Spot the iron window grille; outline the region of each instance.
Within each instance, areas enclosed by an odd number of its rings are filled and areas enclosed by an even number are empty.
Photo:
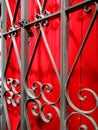
[[[19,101],[15,102],[12,95],[17,94],[21,100],[21,114],[20,118],[21,122],[20,121],[17,128],[17,130],[20,126],[21,130],[28,129],[30,129],[28,118],[26,118],[27,114],[26,106],[28,102],[32,102],[32,101],[38,104],[40,109],[40,115],[43,121],[48,122],[50,122],[52,118],[52,114],[47,114],[48,118],[48,120],[43,113],[43,109],[44,105],[37,99],[39,98],[34,95],[34,90],[30,91],[27,87],[26,83],[28,74],[34,57],[37,49],[39,39],[41,35],[42,35],[46,49],[60,84],[60,96],[56,102],[52,102],[46,99],[46,98],[43,93],[43,88],[47,86],[48,86],[47,91],[51,91],[53,86],[50,84],[43,84],[40,82],[34,82],[33,85],[37,84],[40,86],[41,92],[40,94],[45,102],[52,107],[57,113],[59,117],[60,121],[60,130],[67,130],[67,123],[70,117],[74,115],[74,114],[78,114],[82,115],[91,121],[95,129],[96,130],[98,130],[98,126],[94,120],[89,114],[93,112],[98,106],[98,97],[94,91],[90,89],[87,88],[80,90],[79,96],[80,100],[85,100],[81,95],[81,91],[85,90],[91,93],[92,93],[96,100],[96,105],[94,109],[87,111],[80,110],[80,109],[75,106],[72,102],[68,93],[68,84],[70,80],[72,74],[74,70],[78,60],[86,43],[87,40],[97,16],[98,10],[98,0],[84,0],[84,1],[74,5],[70,6],[68,4],[68,0],[61,0],[61,10],[58,11],[52,14],[50,14],[46,9],[45,11],[45,7],[47,0],[44,0],[42,6],[41,5],[39,0],[37,0],[38,6],[39,6],[40,14],[37,14],[35,20],[33,21],[27,21],[28,14],[24,11],[28,9],[28,4],[26,0],[17,0],[16,7],[14,12],[14,16],[12,16],[12,14],[8,0],[2,0],[1,3],[1,13],[2,35],[2,96],[0,100],[1,105],[0,106],[1,107],[0,112],[2,116],[1,117],[1,122],[0,129],[3,130],[6,128],[6,122],[5,125],[2,123],[7,121],[7,126],[9,130],[11,129],[10,126],[10,121],[9,121],[7,109],[5,95],[7,91],[11,94],[12,94],[10,98],[11,101],[14,106],[19,104]],[[83,40],[80,48],[74,62],[69,74],[68,73],[68,38],[67,34],[68,30],[68,18],[69,14],[76,11],[81,9],[85,9],[86,13],[90,13],[90,8],[88,8],[92,5],[96,6],[95,7],[95,11],[87,31]],[[47,25],[50,19],[56,17],[60,17],[61,19],[61,41],[60,46],[61,44],[60,65],[60,73],[59,73],[50,49],[48,45],[48,44],[43,27]],[[19,67],[21,74],[21,93],[17,91],[15,87],[19,85],[19,80],[10,78],[7,79],[7,84],[11,85],[11,89],[8,88],[6,84],[6,78],[5,73],[6,75],[7,68],[11,53],[12,47],[14,47],[14,48],[18,62]],[[28,37],[33,35],[33,33],[30,28],[30,27],[34,26],[40,30],[36,42],[30,63],[31,64],[27,65],[27,49]],[[21,59],[19,54],[18,49],[15,38],[17,34],[20,30],[21,32]],[[10,36],[12,42],[10,48],[9,52],[8,59],[6,59],[6,36]],[[19,22],[19,27],[15,26],[16,15],[17,15],[18,10],[20,3],[21,5],[21,19]],[[6,12],[6,8],[7,8],[11,23],[11,27],[7,32],[6,27],[6,18],[5,16]],[[68,104],[73,108],[75,112],[72,112],[72,113],[68,115],[67,110],[67,106]],[[83,124],[82,123],[79,129],[87,129],[87,126]],[[60,102],[60,109],[56,106],[54,105],[58,102]],[[34,116],[37,116],[36,112]],[[13,90],[13,93],[10,92]],[[33,109],[36,110],[36,108]]]

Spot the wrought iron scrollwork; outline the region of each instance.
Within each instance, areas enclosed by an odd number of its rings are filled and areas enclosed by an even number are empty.
[[[61,100],[59,94],[58,98],[54,101],[52,101],[47,98],[47,95],[53,92],[54,88],[54,86],[50,83],[43,83],[39,81],[35,81],[32,83],[31,90],[30,87],[29,89],[27,84],[28,74],[30,70],[38,45],[39,40],[42,34],[43,42],[44,46],[45,45],[47,51],[51,62],[59,83],[61,83],[60,74],[57,67],[54,59],[52,55],[51,50],[47,41],[44,30],[43,28],[49,24],[49,19],[54,17],[55,16],[59,16],[61,15],[63,11],[59,11],[52,14],[49,13],[45,8],[45,7],[47,0],[43,0],[43,2],[41,5],[40,0],[36,0],[39,8],[40,12],[39,14],[36,14],[35,20],[29,22],[24,19],[20,21],[19,20],[20,27],[15,26],[14,21],[15,23],[16,16],[18,9],[19,4],[20,6],[20,0],[17,0],[17,5],[16,10],[13,19],[12,14],[8,0],[5,0],[6,5],[8,9],[8,13],[10,18],[11,23],[11,27],[8,32],[4,33],[3,31],[3,36],[9,35],[12,41],[12,46],[14,47],[17,60],[18,60],[19,68],[21,71],[21,61],[17,46],[15,36],[17,36],[17,32],[22,28],[26,29],[29,34],[30,37],[34,35],[31,28],[29,27],[33,26],[38,29],[39,29],[39,35],[38,35],[35,47],[31,57],[30,64],[29,64],[23,80],[24,82],[24,86],[23,86],[26,92],[27,99],[25,103],[25,110],[24,108],[25,115],[25,119],[27,124],[27,128],[30,129],[28,113],[28,104],[32,104],[31,113],[36,117],[40,116],[43,121],[47,123],[48,123],[53,119],[53,115],[52,112],[46,112],[45,114],[44,110],[46,106],[50,107],[56,112],[59,119],[61,119],[60,114],[60,110],[57,105],[57,103]],[[68,91],[69,87],[68,86],[72,75],[79,58],[85,45],[89,35],[91,31],[97,16],[98,12],[98,0],[84,0],[84,1],[78,4],[64,8],[64,13],[68,15],[73,12],[82,9],[87,13],[91,13],[92,11],[92,5],[94,5],[95,6],[93,15],[87,31],[81,45],[73,65],[70,71],[66,81],[65,84],[65,95],[67,102],[75,112],[73,112],[68,115],[67,116],[65,120],[66,130],[68,126],[68,122],[69,120],[72,116],[79,115],[85,117],[93,126],[95,130],[98,130],[98,127],[95,120],[90,116],[98,107],[98,96],[92,89],[88,88],[81,89],[77,94],[78,94],[78,99],[82,102],[87,100],[87,95],[83,96],[82,97],[82,93],[85,91],[91,94],[93,97],[95,101],[95,106],[89,110],[83,110],[77,107],[72,101]],[[6,114],[7,109],[5,108],[7,107],[6,103],[7,101],[7,104],[11,104],[12,106],[16,107],[20,104],[21,96],[20,92],[17,88],[20,84],[18,79],[7,78],[7,83],[4,78],[3,80],[3,84],[5,88],[4,93],[4,99],[6,102],[4,102],[4,106],[5,110],[7,125],[8,123],[9,124],[8,118],[8,114]],[[88,126],[85,124],[81,124],[78,129],[81,130],[81,129],[88,130]],[[6,72],[10,56],[8,57],[5,69],[5,74],[6,76]],[[11,48],[9,52],[11,55]],[[10,130],[10,126],[8,125],[8,126]]]
[[[10,105],[14,108],[18,107],[20,105],[21,101],[20,85],[20,83],[18,79],[8,78],[7,81],[4,81],[4,88],[5,88],[3,96],[4,98],[3,97],[4,109],[6,118],[7,126],[9,130],[12,129],[10,127],[10,123],[8,115],[8,111],[9,111],[7,107],[7,105]],[[20,119],[17,126],[17,129],[19,129],[20,125]],[[20,114],[18,110],[18,116]]]
[[[39,116],[39,114],[41,118],[44,122],[48,122],[47,123],[51,121],[53,117],[52,113],[48,112],[50,113],[45,114],[44,112],[44,108],[45,106],[49,106],[53,108],[57,114],[58,116],[59,117],[60,117],[60,113],[59,109],[56,105],[56,104],[59,100],[59,98],[55,101],[53,102],[49,101],[49,98],[48,100],[44,93],[45,90],[47,94],[48,93],[51,93],[53,90],[53,86],[49,83],[42,84],[41,82],[37,81],[36,81],[32,83],[32,89],[28,89],[26,90],[28,97],[27,101],[26,102],[25,108],[26,114],[25,112],[26,117],[28,117],[28,112],[27,107],[29,103],[33,104],[32,109],[31,108],[32,114],[35,116]],[[27,118],[26,119],[28,126],[29,127],[30,127],[29,124],[29,119]],[[39,100],[40,96],[44,102],[43,104],[40,100]],[[41,90],[39,92],[39,94],[38,92],[36,96],[36,93],[37,89]]]
[[[7,81],[7,85],[9,85],[9,88],[8,86],[7,91],[6,89],[4,95],[8,104],[12,104],[14,107],[20,105],[20,97],[21,99],[20,91],[16,89],[18,88],[16,87],[19,87],[19,80],[17,79],[8,78]]]
[[[90,121],[94,128],[96,130],[98,129],[97,125],[94,119],[88,115],[82,113],[76,112],[71,112],[73,113],[69,114],[65,121],[65,127],[68,128],[68,125],[67,125],[69,118],[70,120],[72,116],[79,115],[84,117]],[[78,130],[85,129],[83,130],[88,130],[88,126],[85,124],[80,124],[79,128],[78,129]]]

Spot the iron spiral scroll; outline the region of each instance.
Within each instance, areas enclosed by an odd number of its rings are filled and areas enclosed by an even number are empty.
[[[49,83],[42,84],[41,82],[37,81],[36,81],[32,83],[32,89],[30,89],[26,90],[28,94],[28,98],[25,104],[25,113],[26,111],[25,115],[28,128],[29,130],[30,126],[29,123],[29,119],[27,118],[28,116],[28,112],[27,107],[29,103],[33,104],[32,108],[31,109],[32,113],[35,117],[40,116],[43,121],[47,123],[49,123],[53,118],[53,116],[51,112],[45,113],[44,112],[44,107],[47,106],[52,107],[56,112],[59,118],[60,118],[60,111],[58,107],[56,105],[59,101],[59,96],[56,101],[49,101],[49,98],[48,100],[44,93],[46,92],[48,94],[52,92],[53,90],[53,86]],[[40,90],[38,94],[36,96],[36,92],[38,88]],[[40,96],[44,102],[43,104],[40,100],[39,100]]]

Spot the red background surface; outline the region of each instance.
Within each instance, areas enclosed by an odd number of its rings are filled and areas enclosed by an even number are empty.
[[[89,110],[95,107],[95,102],[94,98],[91,94],[87,92],[83,92],[82,94],[88,96],[87,100],[83,101],[80,101],[78,97],[78,92],[83,88],[89,88],[96,92],[97,95],[98,93],[98,88],[97,90],[98,80],[98,59],[98,46],[97,44],[98,40],[97,36],[98,32],[97,28],[98,26],[98,21],[96,18],[96,20],[90,34],[88,38],[85,46],[80,57],[73,73],[70,81],[68,86],[69,94],[73,103],[79,108],[85,110]],[[52,93],[48,94],[46,93],[47,98],[51,101],[56,101],[59,96],[60,92],[60,86],[56,75],[43,42],[44,42],[42,36],[41,37],[39,42],[39,46],[38,48],[28,76],[28,87],[31,88],[32,84],[32,82],[37,81],[39,81],[44,84],[45,83],[50,83],[52,84],[54,88]],[[72,13],[69,15],[68,28],[68,67],[69,73],[71,68],[79,49],[84,37],[92,18],[93,14],[94,14],[95,6],[91,6],[92,10],[92,12],[88,14],[83,10],[84,9]],[[53,57],[58,68],[59,73],[60,71],[60,18],[55,18],[54,16],[54,19],[49,20],[49,25],[48,27],[44,27],[44,30],[48,44],[51,50]],[[55,110],[47,105],[47,106],[44,111],[45,112],[52,112],[53,116],[53,120],[49,123],[47,123],[43,122],[39,115],[39,117],[34,117],[30,110],[31,104],[29,104],[28,108],[29,118],[31,129],[32,130],[55,130],[53,129],[59,130],[60,128],[60,123],[59,118]],[[11,57],[9,63],[6,75],[6,78],[13,78],[21,80],[20,79],[20,72],[18,64],[14,49],[13,48]],[[78,114],[71,117],[68,122],[69,130],[77,130],[81,124],[86,124],[90,130],[94,129],[92,124],[91,124],[89,120]],[[16,130],[20,117],[20,106],[14,107],[11,105],[7,105],[9,116],[11,127],[12,130]],[[28,18],[29,22],[34,20],[37,13],[39,13],[38,4],[37,6],[36,0],[28,0],[28,14],[29,14]],[[28,44],[28,64],[29,64],[34,47],[36,39],[38,35],[39,29],[35,29],[32,25],[32,30],[34,34],[34,36],[29,39]],[[48,0],[45,9],[49,11],[50,13],[51,14],[55,12],[60,10],[60,0]],[[20,32],[19,32],[17,37],[15,38],[17,42],[17,46],[20,54],[21,46],[20,37]],[[15,8],[16,0],[9,0],[10,6],[13,14]],[[98,115],[97,117],[98,110],[95,110],[91,115],[96,121],[98,124]],[[83,0],[70,0],[68,4],[73,5],[82,1]],[[11,38],[7,37],[7,54],[8,52],[11,41]],[[21,6],[20,6],[15,24],[19,26],[18,24],[18,20],[20,20],[20,10]],[[11,26],[10,23],[9,17],[7,14],[7,29]],[[68,106],[68,112],[69,114],[74,111],[70,106],[69,104]],[[43,104],[44,102],[41,97],[39,99]],[[56,105],[59,109],[60,105],[61,104],[57,103]]]

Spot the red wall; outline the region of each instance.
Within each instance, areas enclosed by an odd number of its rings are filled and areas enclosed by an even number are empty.
[[[97,18],[96,20],[87,39],[86,43],[80,56],[74,70],[68,85],[68,91],[71,99],[74,105],[76,105],[79,109],[86,110],[90,110],[94,108],[95,106],[95,98],[90,92],[84,91],[81,93],[84,97],[86,94],[87,98],[87,99],[83,101],[80,101],[78,94],[81,89],[86,88],[92,89],[98,95],[98,91],[97,87],[98,83],[97,81],[98,73],[98,59],[97,61],[98,55],[98,47],[97,43],[98,39],[97,36],[98,32],[97,27],[98,27],[98,23]],[[44,91],[48,100],[54,102],[59,98],[60,92],[60,87],[58,79],[53,67],[46,49],[42,35],[41,34],[38,47],[27,78],[28,80],[28,88],[31,88],[33,82],[38,81],[42,83],[42,84],[51,83],[53,86],[53,90],[51,93],[47,93],[44,89]],[[89,7],[93,9],[92,10],[89,14],[87,13],[82,9],[69,14],[68,21],[68,70],[70,74],[70,72],[71,68],[77,55],[80,47],[87,31],[95,10],[95,5],[94,5]],[[46,27],[44,27],[44,30],[46,38],[54,59],[59,72],[60,74],[60,19],[59,17],[55,18],[55,16],[53,19],[49,20],[49,25]],[[36,117],[31,113],[31,109],[32,105],[33,104],[29,103],[27,109],[28,107],[28,112],[31,129],[32,130],[55,130],[53,129],[59,130],[60,128],[60,121],[57,113],[52,107],[47,104],[46,105],[44,110],[44,114],[45,113],[51,112],[53,115],[53,119],[50,123],[46,123],[42,120],[40,116]],[[20,79],[20,71],[15,52],[13,47],[11,56],[9,61],[8,68],[6,74],[6,78]],[[77,130],[81,124],[86,124],[90,130],[94,130],[94,128],[92,124],[88,119],[83,116],[79,114],[76,114],[71,117],[70,118],[68,122],[68,129],[71,130]],[[20,106],[15,107],[12,105],[8,105],[7,103],[7,105],[9,116],[11,127],[12,130],[16,130],[18,124],[20,119]],[[28,45],[28,65],[30,62],[31,56],[35,46],[37,37],[38,37],[39,29],[35,29],[32,25],[31,29],[34,35],[33,36],[29,38]],[[28,0],[28,9],[29,14],[28,18],[29,22],[34,20],[37,13],[39,13],[39,9],[37,4],[35,0]],[[60,10],[60,0],[48,0],[45,9],[50,12],[50,14],[54,13]],[[15,38],[17,43],[18,50],[20,55],[21,46],[20,37],[21,37],[20,32],[18,32],[18,36]],[[98,111],[97,109],[89,115],[98,123],[98,117],[97,115]],[[15,8],[16,0],[9,0],[12,12],[13,13]],[[11,38],[7,37],[7,51],[6,56],[8,56],[8,52],[10,47],[11,42]],[[69,3],[70,5],[74,5],[78,3],[84,1],[82,0],[70,0]],[[18,11],[17,18],[15,24],[19,26],[18,21],[19,19],[20,21],[20,10],[21,6],[20,6]],[[69,102],[68,108],[68,112],[69,114],[76,110],[71,107]],[[9,17],[7,14],[7,29],[11,26],[10,23]],[[42,97],[37,98],[42,102],[40,103],[45,103],[45,102]],[[57,108],[60,108],[60,103],[56,103]],[[39,88],[36,92],[36,95],[40,93],[40,92]]]

